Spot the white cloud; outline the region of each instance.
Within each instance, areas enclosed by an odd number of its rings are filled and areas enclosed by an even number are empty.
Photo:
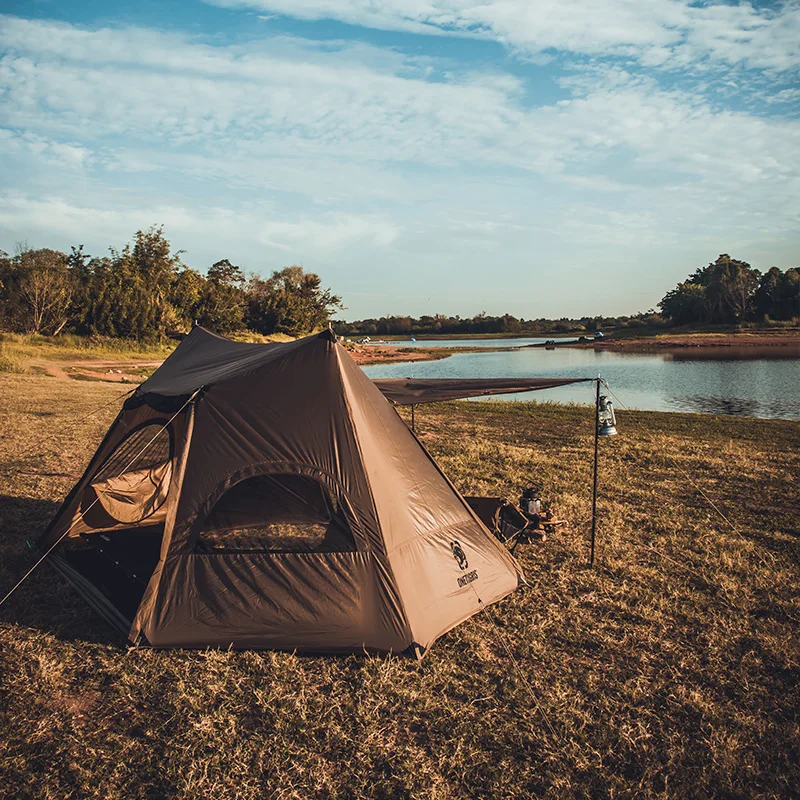
[[[676,248],[691,240],[734,252],[736,240],[797,241],[800,123],[785,116],[757,116],[707,100],[711,94],[686,85],[665,91],[653,77],[597,59],[563,79],[559,98],[542,105],[522,78],[501,72],[352,42],[313,42],[287,37],[230,45],[139,28],[88,28],[5,17],[0,27],[0,158],[7,185],[0,193],[0,232],[7,243],[23,238],[62,247],[85,240],[94,249],[126,241],[137,228],[163,222],[176,245],[189,249],[188,263],[201,268],[224,256],[261,269],[301,262],[367,294],[420,283],[448,299],[450,313],[467,313],[459,306],[471,278],[487,309],[504,310],[503,300],[537,280],[553,281],[549,303],[575,290],[574,282],[559,283],[550,266],[604,258],[637,272],[652,246]],[[665,59],[678,59],[691,45],[687,36],[668,33],[685,6],[674,2],[675,19],[657,41]],[[486,276],[485,261],[503,263],[502,275]],[[604,31],[626,49],[621,33]],[[590,47],[578,35],[575,46]]]
[[[797,110],[800,110],[800,88],[782,90],[773,95],[764,97],[764,100],[769,104],[797,104],[798,108]]]
[[[139,213],[126,209],[116,208],[106,205],[78,206],[61,196],[50,196],[32,197],[19,191],[0,194],[0,231],[14,233],[15,238],[19,238],[18,234],[33,241],[32,234],[39,228],[45,228],[49,237],[68,241],[77,244],[82,232],[90,228],[94,255],[102,255],[105,248],[112,245],[119,246],[130,238],[134,231],[166,216],[172,217],[169,209],[161,208],[141,209]],[[159,215],[154,219],[153,212]]]
[[[255,207],[245,210],[221,206],[173,205],[167,204],[115,206],[81,205],[60,196],[31,197],[15,192],[0,197],[0,230],[25,231],[33,220],[45,220],[51,234],[74,238],[79,230],[91,236],[92,255],[102,255],[106,246],[119,246],[130,239],[134,231],[155,224],[163,225],[175,242],[192,242],[193,246],[187,256],[189,262],[201,268],[215,254],[225,253],[232,258],[240,257],[233,250],[266,253],[276,264],[305,258],[325,259],[331,252],[366,245],[389,246],[400,232],[399,226],[378,215],[328,213],[320,216],[281,222],[271,207]]]
[[[109,142],[120,137],[160,152],[155,161],[236,183],[264,182],[273,189],[283,187],[311,196],[318,194],[317,164],[333,164],[344,179],[360,171],[369,192],[374,190],[365,170],[384,171],[403,163],[465,169],[473,166],[513,168],[549,177],[581,168],[584,181],[604,181],[603,162],[624,147],[632,171],[657,169],[711,181],[716,185],[768,181],[773,185],[796,173],[792,154],[799,149],[797,123],[762,119],[740,112],[714,110],[701,98],[680,91],[664,92],[650,79],[634,76],[619,67],[602,69],[563,82],[576,96],[547,106],[528,108],[521,102],[521,80],[506,74],[456,74],[448,81],[428,81],[418,74],[404,74],[402,58],[385,59],[378,69],[372,48],[358,47],[366,65],[348,48],[310,55],[311,45],[281,41],[274,55],[264,45],[215,47],[183,37],[136,29],[80,30],[63,24],[10,20],[0,35],[0,44],[9,51],[0,61],[0,89],[6,123],[37,137],[79,139],[87,134]],[[345,180],[335,191],[329,183],[322,197],[361,192]],[[120,168],[130,170],[138,157],[117,150]],[[64,143],[77,157],[81,146]],[[112,157],[113,147],[107,146],[104,158]]]
[[[6,157],[19,158],[29,157],[34,160],[50,167],[56,166],[63,169],[76,169],[81,170],[90,162],[92,155],[90,150],[76,143],[62,142],[40,136],[32,132],[19,133],[5,128],[0,128],[0,152],[4,153]]]
[[[466,76],[450,83],[433,83],[352,62],[352,52],[322,54],[310,61],[306,52],[278,55],[232,47],[214,48],[175,37],[138,30],[77,31],[58,24],[13,20],[0,31],[0,45],[10,51],[0,62],[0,85],[7,124],[23,128],[49,128],[63,135],[81,135],[89,126],[96,137],[124,134],[145,139],[160,136],[177,145],[210,142],[260,142],[265,150],[296,156],[336,147],[341,155],[381,161],[396,160],[449,161],[454,136],[474,148],[482,145],[519,113],[507,100],[520,85],[509,76]]]
[[[399,229],[397,225],[378,216],[364,216],[334,213],[321,216],[282,222],[269,221],[262,225],[257,239],[264,244],[273,246],[290,253],[295,253],[301,250],[311,251],[316,254],[329,253],[360,242],[370,241],[380,246],[387,246],[393,243],[398,235]]]
[[[800,10],[794,1],[771,8],[757,8],[747,2],[736,4],[721,2],[698,5],[686,0],[485,0],[287,0],[211,0],[219,6],[254,8],[306,20],[332,19],[358,26],[423,34],[471,36],[492,39],[508,46],[534,52],[551,49],[589,55],[614,54],[640,58],[645,65],[656,66],[673,62],[678,65],[707,58],[727,64],[745,63],[754,67],[781,70],[796,69],[800,64]]]

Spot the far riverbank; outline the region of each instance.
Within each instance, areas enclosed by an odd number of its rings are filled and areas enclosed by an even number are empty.
[[[634,334],[631,330],[610,331],[598,338],[586,334],[548,338],[542,337],[495,335],[477,336],[473,335],[395,339],[388,338],[375,344],[361,345],[368,350],[403,348],[417,352],[446,350],[452,352],[483,350],[502,350],[536,348],[584,348],[633,352],[647,352],[653,350],[692,348],[782,348],[800,353],[800,329],[765,329],[761,330],[706,332],[683,332]]]
[[[353,345],[348,342],[346,346],[350,355],[359,366],[365,366],[386,363],[429,361],[439,360],[449,357],[453,351],[440,348],[407,348],[391,345],[382,346],[360,345]]]
[[[800,354],[800,333],[777,331],[773,332],[759,331],[755,332],[727,333],[665,334],[650,337],[624,338],[611,337],[597,341],[593,340],[580,346],[590,345],[599,348],[632,351],[645,351],[654,349],[735,347],[740,348],[759,348],[776,347],[796,349]]]

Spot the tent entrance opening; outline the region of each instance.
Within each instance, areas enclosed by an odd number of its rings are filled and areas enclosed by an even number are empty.
[[[300,474],[279,473],[255,476],[239,482],[232,487],[219,499],[206,519],[196,547],[197,553],[232,552],[348,552],[357,550],[348,521],[324,485],[313,477]]]

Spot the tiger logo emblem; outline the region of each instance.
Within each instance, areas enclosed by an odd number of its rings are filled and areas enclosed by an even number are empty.
[[[467,557],[459,541],[455,540],[450,543],[450,546],[455,560],[462,571],[467,569],[469,565]]]

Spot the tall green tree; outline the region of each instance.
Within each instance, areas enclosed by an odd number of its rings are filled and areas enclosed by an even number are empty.
[[[243,328],[247,306],[247,298],[245,292],[245,277],[240,267],[232,264],[227,258],[215,263],[209,268],[198,310],[198,320],[203,326],[220,333],[229,333]]]
[[[0,329],[14,330],[14,324],[13,322],[14,316],[13,308],[16,298],[13,288],[14,276],[14,269],[12,260],[6,251],[0,250]]]
[[[206,279],[201,273],[188,267],[184,267],[174,277],[170,288],[169,301],[174,311],[176,331],[188,332],[199,316],[201,303],[206,289]]]
[[[139,338],[152,338],[164,335],[175,322],[177,316],[170,302],[171,289],[181,267],[180,252],[172,253],[170,244],[164,235],[162,227],[154,226],[145,231],[137,231],[132,244],[127,244],[120,252],[112,249],[110,257],[92,260],[88,266],[91,272],[88,307],[86,311],[86,326],[90,332],[113,336]]]
[[[776,314],[776,318],[786,320],[793,319],[800,316],[800,268],[788,268],[784,273],[780,285]]]
[[[716,261],[696,270],[687,280],[665,295],[659,305],[663,313],[676,324],[697,323],[710,323],[717,324],[740,323],[751,314],[754,295],[759,285],[760,273],[745,262],[734,259],[727,254],[721,254]]]
[[[14,258],[3,258],[0,264],[0,317],[4,326],[19,331],[56,335],[71,321],[75,286],[68,265],[67,257],[64,253],[46,248],[35,250],[22,245]]]
[[[705,317],[705,287],[698,284],[687,281],[679,284],[676,288],[667,293],[658,305],[664,315],[677,325],[682,325],[703,322]]]
[[[267,334],[276,332],[297,335],[313,332],[327,325],[334,310],[342,308],[341,299],[333,294],[330,289],[322,289],[320,276],[313,273],[307,273],[299,266],[291,266],[272,273],[269,279],[252,278],[248,288],[250,298],[248,316],[250,327],[259,332]]]
[[[89,333],[117,337],[142,339],[155,337],[160,334],[160,313],[152,294],[143,276],[136,271],[126,252],[113,251],[109,257],[92,259],[89,265],[92,273],[89,288],[89,300],[85,318],[85,327]]]
[[[800,273],[797,268],[789,268],[784,272],[776,267],[772,267],[763,275],[753,298],[753,304],[756,315],[761,319],[789,320],[800,315]]]
[[[715,323],[739,323],[746,318],[751,309],[752,299],[759,284],[760,273],[745,262],[733,259],[727,254],[721,254],[715,261],[702,270],[698,269],[689,281],[705,287],[705,304],[707,321]]]

